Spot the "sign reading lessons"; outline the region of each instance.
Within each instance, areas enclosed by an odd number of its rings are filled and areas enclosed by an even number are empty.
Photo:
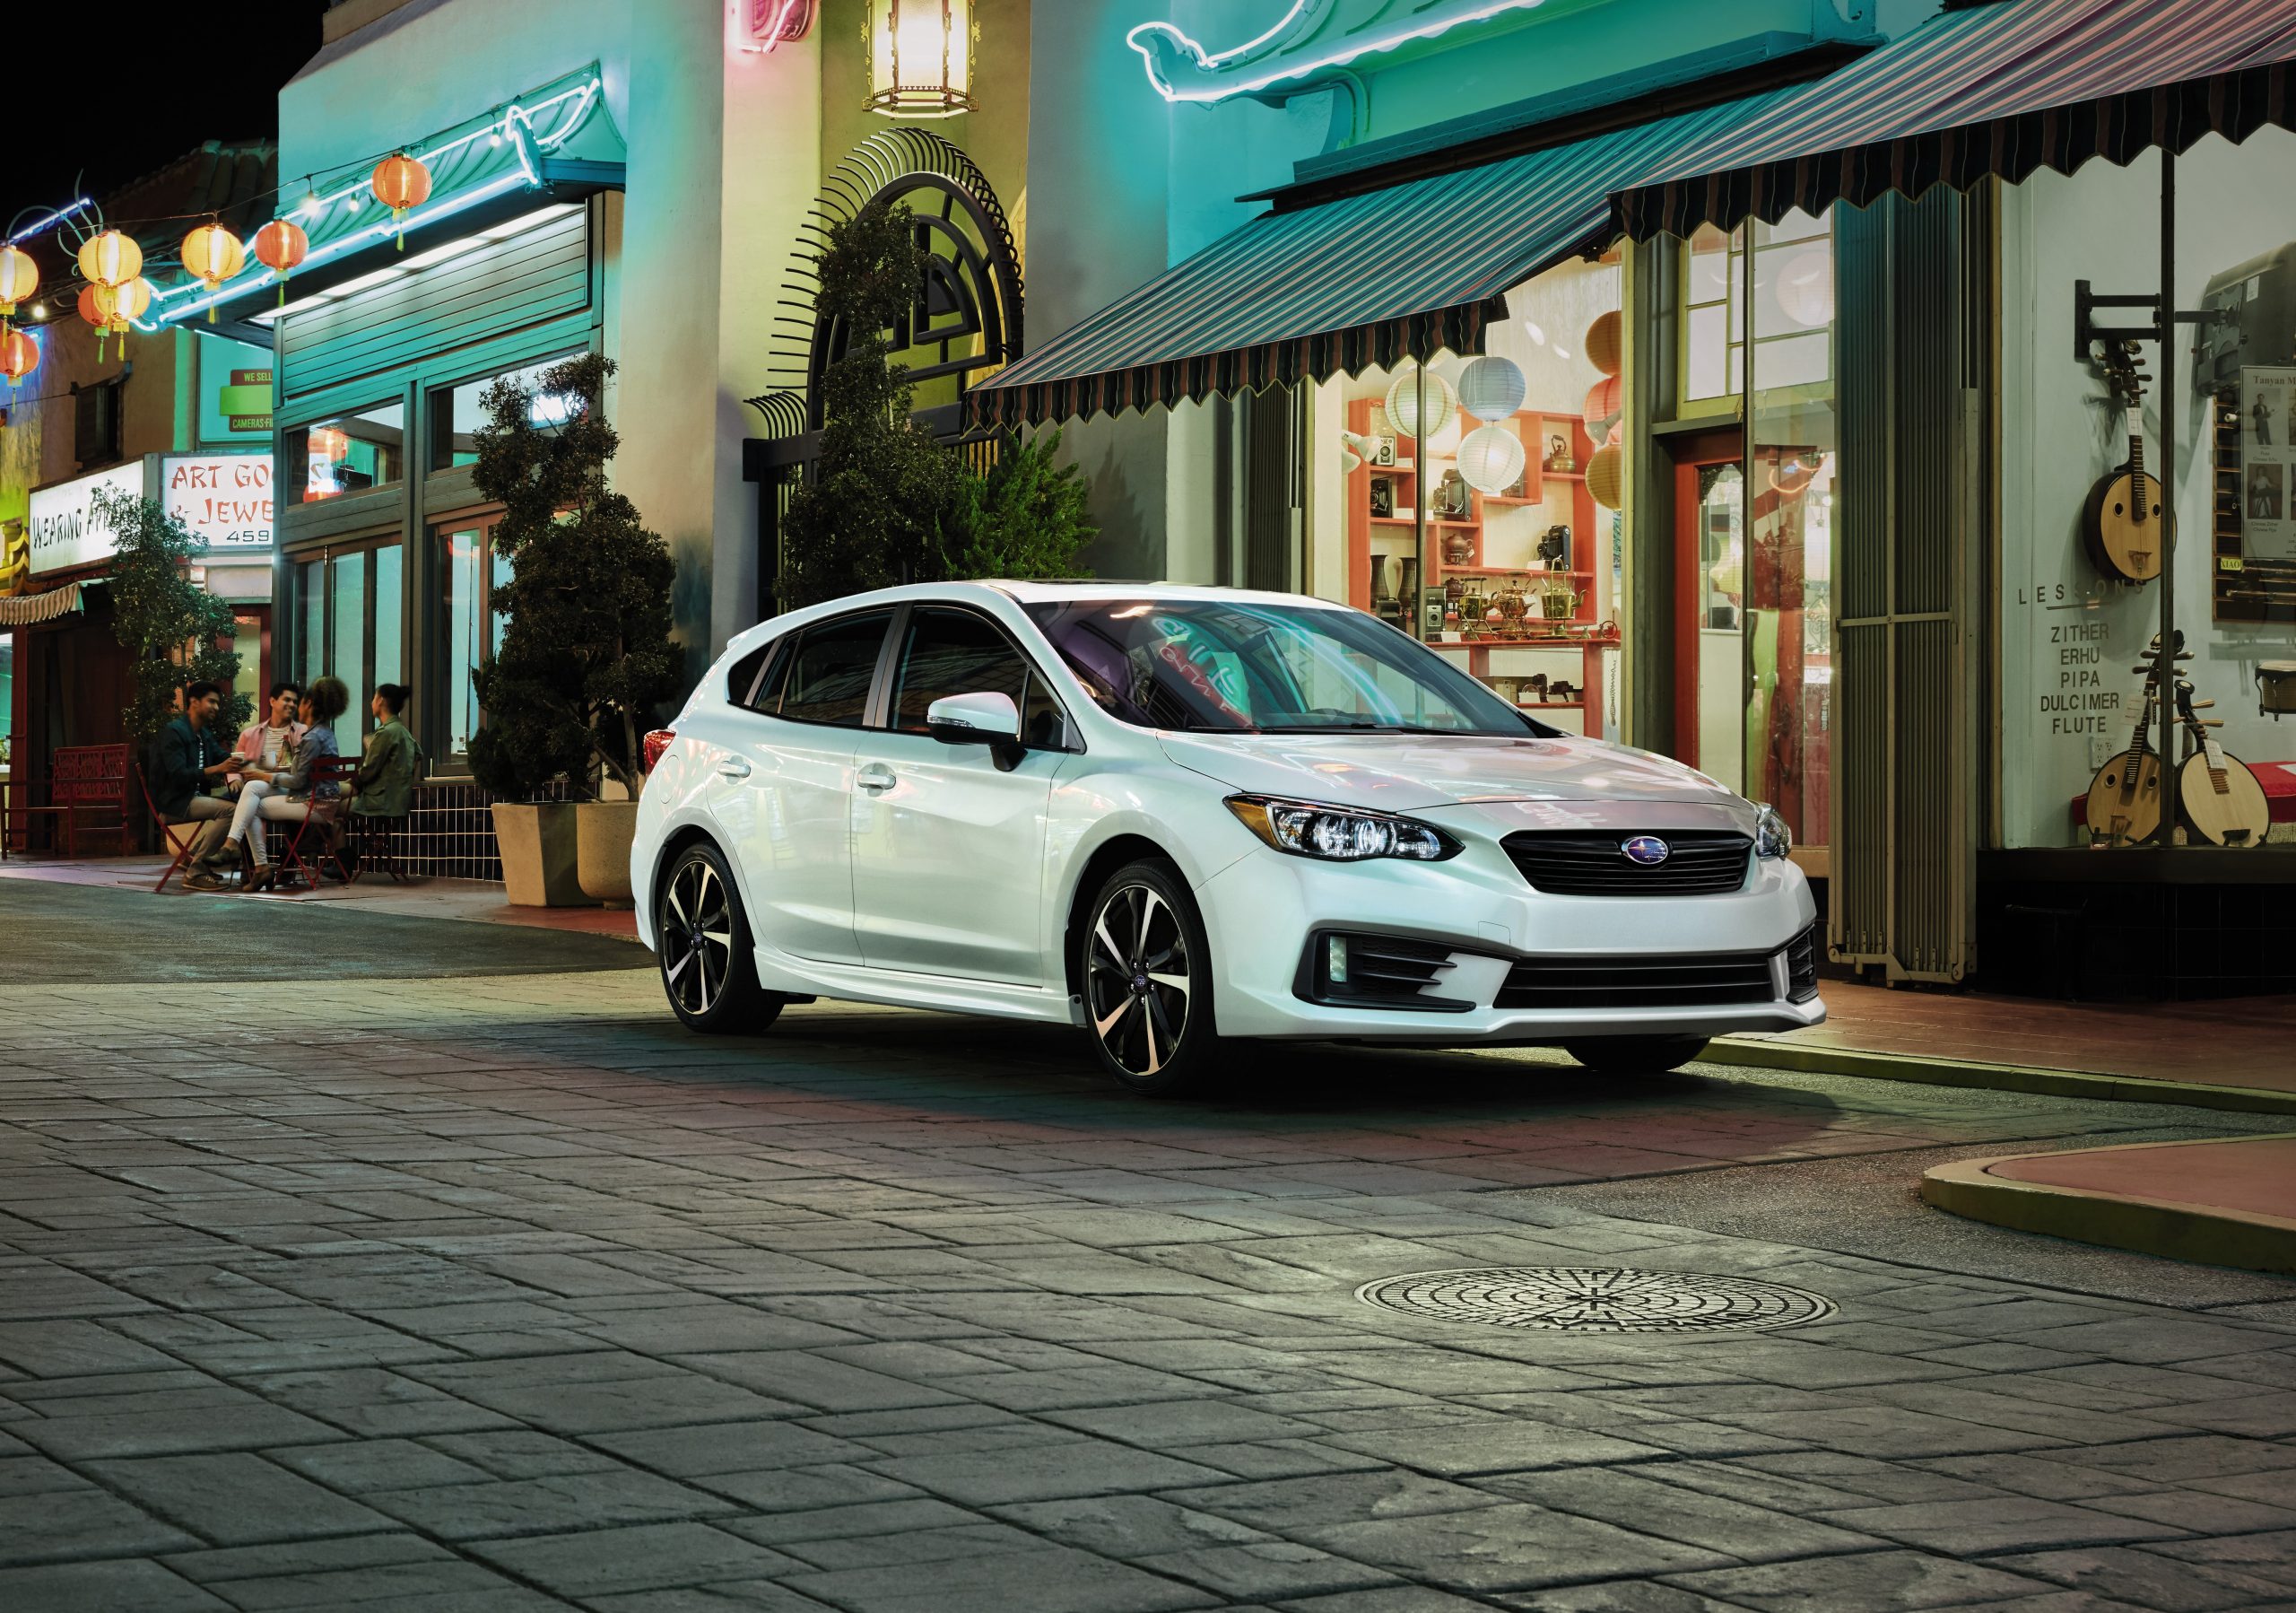
[[[97,489],[109,487],[132,497],[142,497],[144,490],[144,465],[139,460],[31,493],[30,499],[28,528],[30,571],[33,575],[96,562],[109,557],[117,550],[117,534],[96,516],[92,504]]]
[[[161,498],[169,514],[179,519],[212,553],[269,548],[274,539],[273,462],[269,454],[215,454],[164,457],[161,460]]]

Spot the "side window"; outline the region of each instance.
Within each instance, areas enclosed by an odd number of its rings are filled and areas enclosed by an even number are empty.
[[[786,658],[787,671],[778,677],[781,684],[778,704],[770,708],[787,719],[858,728],[863,722],[875,668],[890,622],[890,612],[877,612],[833,621],[805,631],[792,654]]]
[[[905,732],[925,733],[926,712],[934,701],[953,694],[990,692],[1004,693],[1022,708],[1031,669],[1004,633],[987,620],[967,611],[925,608],[911,613],[904,653],[898,670],[891,727]]]
[[[1028,678],[1026,697],[1021,702],[1022,741],[1031,748],[1051,749],[1066,748],[1068,742],[1067,724],[1065,711],[1050,690],[1041,674],[1032,669]]]
[[[731,665],[726,675],[725,693],[729,702],[737,706],[757,704],[763,710],[762,702],[753,702],[752,693],[757,687],[760,674],[776,647],[776,641],[769,641],[742,657]]]

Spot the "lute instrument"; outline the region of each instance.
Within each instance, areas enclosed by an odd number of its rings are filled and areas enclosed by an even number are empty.
[[[2127,457],[2123,465],[2094,484],[2083,510],[2082,527],[2084,542],[2093,562],[2104,571],[2133,582],[2147,582],[2159,575],[2165,546],[2161,484],[2144,470],[2141,401],[2143,394],[2142,360],[2133,341],[2102,343],[2100,357],[2126,423]]]
[[[2200,719],[2198,711],[2214,704],[2210,701],[2194,701],[2191,683],[2179,680],[2179,711],[2194,746],[2179,771],[2179,797],[2186,820],[2194,832],[2215,846],[2241,847],[2263,844],[2270,824],[2269,803],[2260,782],[2245,763],[2223,752],[2213,732],[2222,720]]]
[[[2146,675],[2126,746],[2100,768],[2092,778],[2086,799],[2085,820],[2093,840],[2118,843],[2148,840],[2158,832],[2161,820],[2161,758],[2152,748],[2152,739],[2160,713],[2157,659],[2135,669]],[[2179,634],[2177,658],[2190,659]],[[2159,639],[2152,641],[2156,656]]]

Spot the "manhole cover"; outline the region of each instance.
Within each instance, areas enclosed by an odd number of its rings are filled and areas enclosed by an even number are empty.
[[[1763,1330],[1806,1324],[1832,1316],[1836,1307],[1821,1295],[1785,1286],[1737,1277],[1611,1268],[1509,1268],[1426,1271],[1375,1281],[1356,1290],[1359,1300],[1401,1312],[1493,1326],[1594,1332]]]

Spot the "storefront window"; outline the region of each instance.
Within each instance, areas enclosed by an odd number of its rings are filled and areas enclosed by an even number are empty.
[[[1529,715],[1566,731],[1617,736],[1621,600],[1620,453],[1622,270],[1615,258],[1559,265],[1508,292],[1508,318],[1485,325],[1482,355],[1437,354],[1423,368],[1372,369],[1314,388],[1309,396],[1308,545],[1316,591],[1369,610],[1425,641]],[[1423,461],[1408,417],[1423,397],[1427,413]]]
[[[540,377],[574,354],[561,353],[521,368],[480,378],[430,393],[430,409],[431,448],[428,468],[435,473],[475,462],[476,434],[487,420],[480,401],[484,391],[498,381],[507,379],[524,384],[534,395],[528,412],[529,420],[538,427],[562,423],[568,414],[564,399],[538,390]]]
[[[285,457],[290,468],[287,484],[297,502],[309,502],[396,484],[404,475],[404,407],[395,403],[293,429],[285,434]]]
[[[361,736],[372,726],[367,705],[378,684],[403,682],[403,553],[397,542],[349,545],[292,564],[295,618],[299,625],[293,663],[297,678],[305,682],[325,674],[340,678],[351,690],[350,708],[334,725],[339,748],[354,754]]]
[[[1704,225],[1690,240],[1683,255],[1683,335],[1678,390],[1687,414],[1719,412],[1742,386],[1743,325],[1737,298],[1743,284],[1743,231],[1724,231]]]
[[[2003,294],[1999,623],[2000,841],[2009,848],[2222,845],[2286,856],[2296,839],[2296,196],[2286,185],[2296,135],[2268,126],[2238,145],[2210,135],[2177,159],[2176,309],[2209,314],[2179,338],[2172,393],[2162,397],[2158,344],[2074,350],[2075,283],[2086,280],[2099,294],[2150,292],[2155,281],[2161,176],[2157,153],[2124,167],[2091,162],[2069,177],[2045,170],[2000,190]],[[2174,596],[2182,688],[2154,686],[2151,650],[2161,627],[2161,517],[2175,514]],[[2095,316],[2101,325],[2137,326],[2149,311],[2109,310]],[[2162,414],[2174,421],[2174,464],[2162,464]],[[2227,942],[2222,972],[2246,971]],[[2140,465],[2145,496],[2129,496]]]
[[[465,756],[482,719],[474,680],[475,670],[488,663],[500,647],[506,623],[491,609],[495,592],[507,584],[510,573],[508,558],[493,553],[491,536],[500,515],[456,523],[439,530],[439,547],[444,596],[445,664],[441,670],[447,698],[448,737],[447,755]]]

